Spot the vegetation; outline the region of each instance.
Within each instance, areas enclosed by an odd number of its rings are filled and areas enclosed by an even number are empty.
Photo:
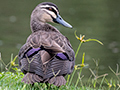
[[[0,90],[111,90],[109,89],[115,90],[119,90],[120,88],[120,83],[119,85],[120,78],[119,76],[120,74],[118,69],[119,67],[117,64],[117,68],[116,72],[110,67],[109,67],[111,71],[117,78],[117,80],[112,80],[114,79],[107,80],[106,77],[109,74],[104,74],[99,76],[98,73],[93,72],[95,71],[98,72],[99,68],[99,61],[97,60],[92,60],[94,61],[96,66],[94,70],[94,71],[90,68],[89,69],[91,73],[91,75],[88,80],[87,80],[85,84],[83,82],[84,75],[82,75],[82,70],[85,69],[83,68],[88,66],[88,65],[84,63],[85,52],[84,54],[83,52],[82,63],[80,64],[75,65],[75,68],[72,74],[67,76],[67,82],[65,86],[57,87],[53,85],[47,85],[43,83],[36,83],[32,86],[21,82],[24,75],[20,70],[19,68],[18,70],[18,66],[19,65],[15,64],[15,59],[16,61],[17,57],[16,55],[13,59],[13,53],[11,56],[11,62],[6,65],[2,59],[0,54],[0,62],[1,67],[0,78]],[[76,31],[75,34],[76,38],[80,41],[80,43],[76,52],[75,57],[77,57],[79,51],[82,44],[83,43],[91,41],[95,41],[103,45],[102,42],[99,41],[95,39],[90,39],[84,40],[85,35],[79,37],[76,35]],[[74,77],[76,72],[79,72],[78,75],[77,79],[75,83],[72,83]],[[7,71],[3,71],[2,69],[2,66],[4,66],[6,70]],[[14,70],[14,72],[11,72],[11,70]]]

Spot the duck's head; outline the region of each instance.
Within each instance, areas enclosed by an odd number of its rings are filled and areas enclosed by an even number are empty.
[[[44,2],[42,3],[41,3],[37,6],[36,7],[33,11],[31,15],[31,19],[37,20],[44,24],[45,23],[49,22],[53,22],[58,23],[66,27],[72,28],[72,26],[62,19],[62,18],[59,14],[59,12],[58,7],[54,4],[50,2]]]

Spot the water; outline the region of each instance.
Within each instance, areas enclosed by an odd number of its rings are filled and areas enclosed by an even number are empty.
[[[103,46],[99,44],[96,42],[92,42],[84,43],[81,48],[78,56],[76,59],[76,64],[81,63],[82,53],[85,52],[86,54],[85,59],[85,63],[89,65],[88,67],[84,69],[83,74],[87,77],[89,77],[90,73],[89,69],[88,68],[90,68],[94,69],[95,63],[94,65],[93,59],[98,60],[100,60],[99,66],[100,72],[99,70],[99,75],[106,73],[108,73],[110,78],[113,75],[107,66],[111,66],[115,71],[116,67],[116,64],[120,64],[120,39],[119,41],[120,35],[120,9],[119,11],[120,6],[120,4],[119,6],[120,1],[108,0],[73,0],[65,0],[58,0],[60,1],[48,0],[55,3],[59,8],[61,16],[73,26],[73,29],[66,28],[60,25],[56,24],[51,24],[53,25],[59,29],[61,33],[68,37],[74,49],[76,52],[79,42],[75,37],[74,35],[74,31],[77,30],[77,35],[82,34],[86,36],[85,39],[92,38],[98,39],[99,40],[103,42],[104,44]],[[18,1],[14,0],[10,1],[0,0],[0,51],[2,54],[2,58],[6,64],[10,61],[11,52],[12,54],[13,52],[14,56],[18,54],[19,50],[19,49],[25,42],[27,38],[31,33],[29,24],[30,20],[30,15],[35,6],[44,0],[39,1],[39,0],[34,1],[32,0]]]

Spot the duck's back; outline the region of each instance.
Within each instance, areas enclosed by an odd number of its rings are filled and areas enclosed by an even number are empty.
[[[22,47],[20,50],[19,55],[19,65],[21,69],[21,71],[25,74],[25,78],[24,76],[23,80],[25,83],[29,83],[33,84],[35,82],[46,82],[57,85],[58,86],[64,85],[66,81],[65,81],[64,77],[66,74],[70,74],[73,71],[74,67],[75,57],[73,49],[72,49],[71,45],[66,37],[62,35],[59,31],[55,30],[47,30],[49,31],[44,30],[40,30],[33,33],[29,36],[26,42]],[[29,80],[27,80],[27,77],[29,77]],[[62,82],[58,81],[61,80],[62,80]]]

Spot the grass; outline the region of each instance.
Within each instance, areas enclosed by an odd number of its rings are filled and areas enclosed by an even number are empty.
[[[22,79],[24,75],[22,73],[18,72],[14,73],[10,72],[4,72],[0,73],[0,78],[1,76],[0,81],[0,90],[79,90],[83,88],[77,88],[79,87],[75,88],[73,85],[68,87],[69,86],[61,86],[60,88],[53,85],[46,86],[46,84],[37,83],[36,82],[34,86],[29,85],[22,83],[21,82]],[[86,89],[90,90],[94,90],[86,87],[85,86],[83,90],[88,90]]]
[[[26,84],[21,82],[24,75],[20,70],[19,68],[18,70],[18,66],[19,65],[15,64],[15,59],[16,61],[17,57],[16,55],[13,59],[13,54],[11,55],[11,59],[10,63],[6,64],[4,62],[1,57],[1,53],[0,56],[0,62],[1,67],[0,78],[0,90],[119,90],[120,88],[120,83],[119,85],[120,79],[119,66],[117,63],[117,68],[115,72],[111,67],[109,67],[111,71],[117,78],[117,80],[116,80],[112,78],[109,81],[106,77],[108,76],[108,74],[98,75],[99,67],[99,61],[97,60],[93,60],[95,64],[95,67],[93,71],[90,67],[89,69],[91,73],[91,74],[87,81],[84,84],[83,77],[84,79],[84,75],[82,75],[82,70],[88,65],[84,63],[85,52],[84,54],[83,52],[82,60],[81,64],[79,64],[75,65],[75,68],[72,74],[67,76],[67,82],[65,86],[57,87],[53,85],[47,85],[43,83],[35,83],[34,86]],[[80,41],[80,43],[76,52],[75,57],[77,57],[77,56],[82,44],[83,43],[91,41],[96,41],[101,44],[102,44],[101,42],[95,39],[90,39],[84,40],[85,35],[79,37],[76,35],[76,31],[75,34],[76,38]],[[78,73],[77,79],[75,83],[72,83],[73,81],[74,76],[75,78],[75,73]],[[4,65],[5,69],[3,72],[2,68]],[[10,71],[12,70],[13,72]]]

